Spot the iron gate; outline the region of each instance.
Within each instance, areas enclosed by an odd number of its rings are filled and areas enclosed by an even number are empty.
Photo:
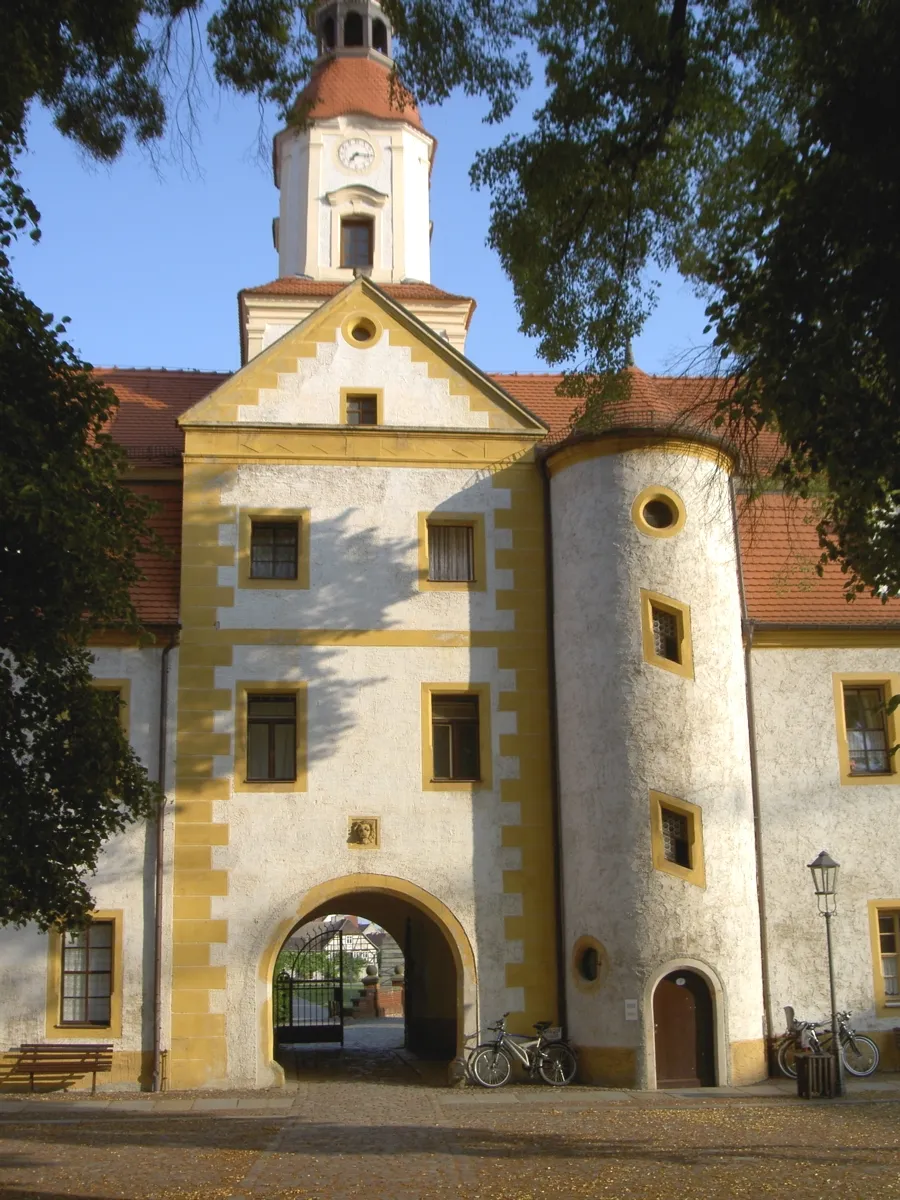
[[[338,1042],[343,1046],[343,934],[339,931],[326,930],[312,935],[298,948],[284,949],[279,953],[273,985],[274,1039],[276,1043],[311,1043]]]

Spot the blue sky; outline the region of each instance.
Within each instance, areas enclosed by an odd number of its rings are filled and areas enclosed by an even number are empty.
[[[166,139],[159,164],[133,147],[111,167],[94,165],[56,132],[44,111],[34,109],[29,128],[29,153],[22,164],[23,181],[42,214],[42,239],[35,247],[24,241],[16,250],[14,270],[25,291],[47,311],[72,317],[69,338],[80,354],[95,365],[230,370],[239,365],[237,291],[275,278],[278,266],[270,231],[278,200],[271,173],[270,138],[279,125],[274,113],[268,115],[262,153],[259,149],[259,114],[255,103],[210,91],[192,140],[193,163],[179,162],[176,140]],[[537,356],[534,342],[519,333],[511,286],[485,242],[489,212],[488,194],[472,191],[467,174],[476,150],[500,138],[511,125],[498,129],[481,123],[482,104],[455,96],[441,108],[423,108],[423,122],[439,141],[432,181],[432,282],[446,290],[474,296],[478,303],[467,346],[467,355],[486,371],[539,371],[549,369]],[[637,365],[648,371],[679,370],[678,356],[703,341],[703,306],[676,275],[664,279],[658,307],[634,348]],[[527,100],[517,121],[528,120]]]

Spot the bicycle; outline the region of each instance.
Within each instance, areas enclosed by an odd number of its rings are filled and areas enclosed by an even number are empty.
[[[538,1022],[534,1026],[538,1036],[532,1037],[511,1034],[506,1031],[506,1020],[510,1013],[505,1013],[498,1022],[487,1027],[498,1034],[495,1041],[476,1046],[469,1057],[468,1068],[471,1078],[485,1088],[495,1088],[505,1085],[511,1077],[513,1059],[521,1063],[533,1079],[537,1073],[546,1084],[553,1086],[565,1086],[572,1082],[578,1068],[574,1050],[561,1038],[561,1028],[552,1026],[550,1021]]]
[[[828,1053],[833,1042],[830,1022],[810,1022],[797,1019],[791,1006],[785,1006],[788,1031],[778,1044],[776,1057],[778,1066],[782,1073],[790,1078],[797,1078],[796,1055],[803,1052]],[[876,1070],[880,1059],[880,1053],[877,1044],[868,1036],[856,1033],[848,1022],[852,1012],[846,1011],[837,1013],[842,1058],[845,1069],[854,1076],[863,1077],[870,1075]]]

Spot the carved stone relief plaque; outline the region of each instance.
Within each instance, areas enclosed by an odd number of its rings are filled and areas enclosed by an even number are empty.
[[[380,844],[379,818],[370,816],[349,817],[347,844],[352,848],[364,848],[371,849],[378,848]]]

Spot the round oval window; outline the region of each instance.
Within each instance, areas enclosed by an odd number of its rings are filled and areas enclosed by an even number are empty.
[[[376,332],[374,324],[365,318],[355,323],[351,330],[351,336],[353,340],[360,343],[364,343],[372,340]]]
[[[647,525],[653,528],[663,529],[671,526],[677,521],[677,514],[673,505],[666,499],[658,497],[650,500],[643,506],[642,513],[643,518]]]
[[[599,958],[597,949],[592,946],[588,946],[582,953],[579,960],[578,967],[579,973],[583,979],[589,982],[594,982],[598,979],[599,973]]]

